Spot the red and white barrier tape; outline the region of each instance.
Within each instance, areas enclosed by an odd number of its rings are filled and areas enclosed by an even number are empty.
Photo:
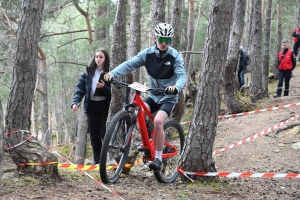
[[[10,150],[20,145],[21,145],[33,137],[31,134],[30,136],[20,143],[8,148],[4,145],[4,149],[9,150]]]
[[[232,148],[240,145],[250,141],[256,139],[256,138],[268,133],[279,128],[279,127],[284,125],[294,120],[300,116],[300,114],[298,114],[289,119],[276,125],[271,127],[271,128],[265,130],[252,136],[235,143],[225,147],[225,148],[218,150],[214,151],[212,155],[217,154],[223,151],[228,150]]]
[[[236,114],[221,116],[218,117],[218,119],[224,119],[240,116],[244,115],[253,114],[261,113],[267,111],[272,111],[280,109],[282,109],[295,106],[299,106],[300,104],[300,102],[296,103],[294,103],[286,105],[275,107],[269,108],[258,110],[250,111],[248,112],[244,112]],[[179,124],[190,124],[190,121],[186,121],[188,122],[182,122]]]
[[[15,131],[10,131],[5,133],[5,135],[9,135],[13,134],[17,132],[25,132],[32,133],[30,131],[26,130],[13,130]]]
[[[272,111],[280,109],[282,109],[295,106],[299,106],[300,104],[300,102],[296,103],[294,103],[286,105],[275,107],[258,110],[255,110],[253,111],[240,113],[236,114],[221,116],[218,117],[218,119],[222,119],[227,118],[235,117],[243,115],[251,114],[255,114],[267,111]]]
[[[268,173],[252,173],[248,172],[244,173],[228,172],[188,172],[184,171],[180,168],[178,168],[178,171],[186,176],[188,175],[197,176],[208,176],[227,177],[232,177],[247,178],[245,177],[252,178],[300,178],[300,174],[291,174],[293,173],[288,174],[284,174]],[[188,177],[191,181],[192,179]]]
[[[20,145],[21,145],[32,138],[33,136],[31,135],[28,137],[23,141],[18,144],[15,145],[10,147],[6,147],[4,144],[4,149],[9,150],[10,150]],[[20,132],[23,134],[23,132],[26,132],[31,134],[31,132],[27,130],[16,130],[14,131],[6,132],[5,135],[11,135],[15,133]]]

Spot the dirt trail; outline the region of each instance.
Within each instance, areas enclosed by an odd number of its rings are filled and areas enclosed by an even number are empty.
[[[214,151],[238,142],[255,135],[261,134],[255,138],[252,138],[242,144],[237,146],[213,155],[218,172],[224,171],[240,173],[245,172],[267,174],[265,173],[288,174],[292,173],[300,174],[300,150],[294,150],[290,147],[295,143],[300,142],[299,125],[299,117],[284,125],[283,122],[300,113],[300,106],[291,106],[287,108],[246,115],[225,120],[220,120],[214,146]],[[194,183],[184,183],[179,180],[172,184],[159,184],[147,167],[141,164],[135,167],[129,176],[122,176],[116,184],[106,186],[125,199],[176,199],[180,200],[187,199],[221,199],[271,199],[300,199],[300,178],[291,179],[289,178],[246,178],[220,177],[221,182],[212,184]],[[62,177],[62,181],[52,182],[45,178],[38,182],[34,182],[31,178],[17,175],[14,165],[7,156],[4,165],[4,182],[0,193],[3,199],[59,199],[63,200],[68,199],[76,200],[89,198],[100,199],[121,199],[112,193],[86,176],[74,170],[60,169],[60,173]],[[300,102],[300,67],[298,66],[294,71],[294,77],[291,81],[290,92],[290,96],[273,99],[274,93],[270,94],[270,98],[265,100],[260,104],[262,108],[270,108],[281,105],[287,105]],[[289,129],[283,130],[278,132],[274,131],[268,132],[271,127],[280,129],[292,125]],[[97,179],[99,179],[99,175],[97,171],[91,171],[90,174]],[[270,90],[275,91],[277,82],[270,84]]]

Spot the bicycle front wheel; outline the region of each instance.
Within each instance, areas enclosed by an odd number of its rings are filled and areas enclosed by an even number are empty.
[[[165,183],[171,183],[175,181],[179,175],[179,172],[177,172],[177,166],[178,160],[183,149],[184,143],[184,132],[182,127],[180,123],[176,121],[172,120],[165,122],[164,126],[165,136],[165,142],[166,142],[176,147],[177,151],[177,155],[175,156],[170,157],[162,159],[161,171],[155,171],[154,174],[158,182]],[[174,150],[168,146],[164,145],[163,153],[170,153],[174,152]]]
[[[124,146],[126,144],[125,139],[129,129],[131,125],[131,117],[129,112],[125,110],[122,110],[115,115],[109,124],[103,141],[102,148],[100,155],[100,177],[104,183],[115,183],[118,179],[123,169],[128,156],[129,151],[130,147],[130,143]]]

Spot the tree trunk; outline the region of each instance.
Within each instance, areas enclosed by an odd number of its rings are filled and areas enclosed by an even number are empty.
[[[246,33],[245,44],[246,50],[248,53],[249,56],[251,54],[250,49],[251,41],[251,37],[252,21],[253,5],[253,0],[248,0],[247,3],[247,18],[246,29]],[[251,66],[247,66],[250,68],[247,70],[251,70],[250,67]]]
[[[263,98],[266,91],[263,91],[262,84],[262,77],[261,60],[261,56],[262,30],[261,9],[262,3],[261,5],[261,0],[254,0],[254,5],[253,3],[254,11],[252,17],[253,24],[252,25],[252,31],[251,36],[252,34],[251,49],[251,81],[250,94],[251,92],[250,98],[252,103],[256,103],[258,100]]]
[[[182,0],[173,0],[172,9],[172,15],[171,24],[174,30],[174,37],[172,39],[172,47],[178,50],[179,50],[180,46],[181,28],[180,23],[181,25],[181,21],[182,5]]]
[[[81,103],[82,106],[81,107],[78,122],[78,127],[77,125],[75,136],[76,134],[76,139],[75,154],[74,163],[79,164],[84,164],[86,153],[86,145],[88,129],[87,116],[85,112],[84,114],[84,98],[83,101]]]
[[[141,46],[141,5],[140,0],[130,0],[130,31],[129,50],[130,57],[132,57],[136,55],[140,52]],[[134,73],[133,71],[134,76],[134,80],[137,82],[140,82],[140,69],[137,69]]]
[[[262,8],[261,6],[262,10],[261,8],[262,13],[261,15],[262,17],[261,16],[262,20],[263,22],[263,20],[265,16],[264,17],[265,4],[265,0],[262,0]]]
[[[164,23],[165,21],[165,0],[152,0],[152,29],[151,33],[155,32],[154,31],[155,26],[160,23]]]
[[[49,129],[49,127],[48,120],[49,122],[48,115],[48,97],[47,78],[47,71],[46,58],[41,48],[38,48],[39,54],[40,54],[41,66],[40,77],[41,75],[41,95],[42,97],[41,104],[42,128],[42,142],[49,146],[51,145],[51,133]]]
[[[105,19],[106,14],[107,16],[106,10],[107,12],[107,6],[103,5],[99,5],[96,12],[96,25],[94,29],[94,39],[102,41],[106,39],[106,24],[104,23]]]
[[[61,133],[63,137],[63,142],[66,143],[70,143],[71,137],[68,127],[68,126],[65,119],[67,119],[66,113],[68,113],[65,110],[66,106],[64,105],[68,105],[68,103],[66,95],[66,86],[65,79],[63,76],[64,73],[65,75],[65,68],[61,68],[63,67],[59,68],[61,84],[61,89],[60,106],[60,116],[61,120],[59,121],[59,125],[61,132]]]
[[[188,29],[187,33],[188,39],[186,50],[187,52],[192,50],[192,47],[194,35],[194,0],[189,0],[189,7],[188,24]],[[187,72],[187,79],[186,84],[188,87],[191,77],[191,68],[190,63],[191,55],[190,53],[186,53],[185,58],[185,69]],[[184,100],[186,100],[186,96],[187,90],[185,90],[184,95]]]
[[[181,20],[182,4],[182,0],[173,0],[172,9],[172,15],[171,24],[174,30],[174,36],[172,40],[172,47],[178,50],[180,47],[181,27],[180,28]],[[172,113],[170,118],[171,118],[177,121],[180,121],[184,114],[185,108],[184,93],[183,95],[184,90],[179,93],[179,97],[178,102],[175,107]]]
[[[295,20],[296,18],[295,23],[295,27],[299,27],[300,23],[300,1],[298,0],[296,0],[297,2],[296,8],[298,9],[295,9]]]
[[[3,144],[3,139],[4,131],[3,120],[4,122],[3,116],[3,112],[1,98],[0,101],[0,188],[2,184],[3,168],[4,159]]]
[[[228,110],[229,114],[242,112],[242,108],[237,98],[237,92],[235,75],[235,68],[237,64],[239,56],[239,48],[241,41],[243,33],[244,21],[246,1],[235,0],[235,8],[233,18],[233,22],[231,26],[230,34],[229,47],[227,56],[227,60],[225,64],[224,79],[224,86],[225,100]]]
[[[38,119],[40,114],[38,111],[40,110],[40,106],[38,105],[39,99],[40,101],[39,95],[35,95],[37,90],[38,91],[39,91],[38,86],[39,82],[39,78],[37,75],[36,85],[34,91],[32,104],[31,115],[32,123],[31,125],[32,129],[32,133],[34,137],[39,138],[39,131],[38,127],[39,121]],[[39,65],[41,63],[38,63],[38,67]]]
[[[282,2],[278,1],[277,7],[278,13],[277,18],[277,22],[276,39],[274,45],[273,65],[273,67],[272,71],[275,79],[278,79],[278,67],[277,69],[278,61],[278,54],[281,50],[282,34],[282,16],[281,3]]]
[[[265,20],[264,31],[264,50],[262,70],[262,85],[263,91],[264,97],[269,97],[268,89],[269,73],[269,63],[270,55],[269,57],[270,47],[270,36],[271,20],[271,16],[272,0],[267,0],[266,11]]]
[[[111,49],[112,49],[110,70],[114,69],[115,68],[120,64],[125,61],[126,61],[126,52],[127,46],[126,41],[126,1],[119,1],[113,26],[113,34],[112,45]],[[113,85],[112,87],[112,98],[110,106],[110,112],[108,117],[108,121],[119,111],[121,110],[125,100],[125,90],[116,89]],[[123,82],[126,79],[120,77],[120,78]]]
[[[57,157],[40,143],[34,139],[30,139],[21,145],[14,147],[30,137],[30,133],[25,131],[17,131],[20,130],[30,130],[31,126],[30,120],[32,103],[36,79],[37,68],[38,44],[42,19],[42,15],[44,7],[44,1],[36,0],[23,0],[19,24],[17,31],[17,38],[15,51],[12,84],[7,106],[7,113],[5,121],[6,127],[6,132],[12,132],[12,134],[6,134],[5,139],[6,147],[11,148],[9,152],[13,161],[17,165],[28,162],[57,162]],[[47,166],[42,166],[20,167],[19,170],[31,173],[50,173],[58,174],[57,165],[49,165]]]
[[[199,86],[194,111],[184,149],[178,164],[184,171],[199,172],[215,172],[216,170],[214,162],[212,158],[212,152],[217,126],[221,100],[222,80],[223,67],[226,60],[230,30],[231,21],[232,21],[233,0],[222,1],[216,0],[212,0],[212,4],[210,10],[210,14],[207,31],[207,38],[205,43],[203,59],[199,81]],[[194,177],[198,179],[202,179],[202,177]]]

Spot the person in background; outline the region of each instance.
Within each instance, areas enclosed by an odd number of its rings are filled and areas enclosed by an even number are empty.
[[[289,94],[289,83],[291,78],[292,72],[294,69],[296,65],[296,61],[294,52],[288,48],[288,43],[287,41],[283,41],[282,44],[283,51],[281,51],[278,55],[278,64],[279,78],[277,90],[277,95],[274,96],[274,98],[282,97],[281,96],[283,85],[283,79],[285,83],[284,96],[288,96]]]
[[[238,75],[239,87],[240,89],[245,83],[245,79],[244,79],[246,71],[247,71],[246,59],[245,54],[245,49],[244,51],[243,46],[240,46],[239,53],[238,71]]]
[[[295,58],[298,54],[298,49],[300,45],[300,24],[299,27],[295,29],[295,30],[292,34],[292,35],[294,38],[294,42],[293,51],[295,55]],[[299,56],[299,60],[300,62],[300,58]]]
[[[111,97],[111,90],[110,83],[100,79],[102,73],[102,78],[104,73],[109,71],[110,61],[109,53],[104,49],[98,49],[95,53],[94,57],[92,58],[89,65],[80,77],[76,87],[75,93],[72,100],[71,107],[74,111],[78,110],[81,100],[85,97],[84,106],[84,111],[87,115],[90,136],[93,155],[94,165],[99,164],[100,154],[102,146],[102,141],[104,137],[106,130],[106,124]]]
[[[160,23],[155,27],[154,36],[155,45],[142,51],[132,58],[124,62],[103,77],[108,81],[114,78],[125,75],[132,71],[133,71],[142,66],[145,66],[148,74],[150,84],[150,88],[160,88],[165,89],[167,94],[163,96],[149,92],[149,97],[143,100],[152,113],[158,111],[154,119],[154,129],[157,131],[154,139],[156,155],[154,160],[149,164],[149,168],[155,170],[161,170],[162,156],[165,138],[163,125],[168,116],[169,116],[178,100],[178,94],[184,86],[186,81],[186,75],[184,67],[184,61],[182,56],[178,51],[171,47],[171,40],[174,34],[174,30],[172,26],[166,23]]]

